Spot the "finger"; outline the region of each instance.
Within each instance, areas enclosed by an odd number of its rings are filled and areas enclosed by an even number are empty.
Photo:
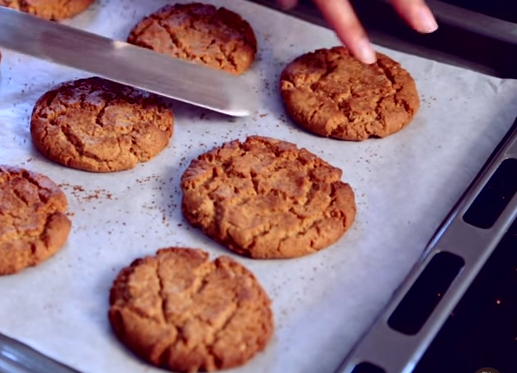
[[[424,0],[391,0],[392,4],[399,14],[405,19],[408,24],[416,30],[422,33],[430,33],[435,31],[438,27],[437,23],[429,7],[425,4]]]
[[[293,8],[297,5],[298,1],[299,0],[277,0],[278,5],[284,9],[288,10]]]
[[[314,0],[328,23],[335,31],[339,38],[351,52],[355,57],[365,63],[370,64],[376,62],[376,54],[368,39],[367,35],[357,17],[351,4],[346,0]]]

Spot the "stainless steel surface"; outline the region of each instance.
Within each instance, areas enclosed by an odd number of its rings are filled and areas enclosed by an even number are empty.
[[[31,348],[19,342],[0,334],[0,373],[79,373],[78,371],[61,364],[43,355]]]
[[[108,79],[211,110],[232,116],[240,117],[251,115],[256,109],[255,93],[248,87],[243,79],[215,69],[173,58],[122,42],[109,39],[64,25],[40,19],[34,16],[0,6],[0,46],[25,54],[89,72]]]
[[[517,157],[517,130],[506,141],[482,174],[480,174],[450,215],[426,249],[422,258],[393,297],[391,303],[349,355],[336,373],[351,373],[358,364],[365,362],[371,363],[383,369],[387,373],[411,373],[418,362],[455,307],[469,287],[516,217],[517,213],[517,195],[513,197],[494,225],[489,229],[480,229],[463,222],[463,215],[504,160]],[[417,280],[433,257],[440,252],[451,252],[465,259],[465,266],[460,273],[417,335],[406,335],[389,328],[388,319]]]

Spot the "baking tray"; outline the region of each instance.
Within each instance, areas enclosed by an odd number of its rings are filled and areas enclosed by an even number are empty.
[[[155,159],[130,171],[115,174],[97,175],[67,169],[49,162],[33,149],[28,130],[28,117],[37,98],[57,82],[85,76],[80,72],[6,52],[1,65],[0,102],[0,162],[22,166],[46,174],[62,186],[69,199],[73,228],[68,244],[51,260],[15,276],[0,278],[0,332],[49,357],[84,373],[121,371],[134,373],[159,371],[140,362],[113,337],[106,318],[108,292],[116,273],[135,258],[152,254],[160,247],[174,245],[201,247],[214,255],[229,254],[253,271],[272,297],[276,326],[275,337],[266,351],[235,372],[334,372],[348,353],[388,303],[393,293],[418,259],[430,238],[509,127],[517,112],[517,82],[504,80],[387,49],[379,49],[402,63],[414,76],[421,94],[422,106],[411,125],[398,134],[382,140],[350,143],[316,137],[296,127],[285,117],[276,86],[281,69],[292,59],[307,51],[338,44],[332,32],[249,2],[230,0],[215,0],[215,5],[224,5],[242,14],[256,30],[260,47],[257,65],[243,77],[259,92],[260,110],[250,119],[232,119],[173,102],[177,128],[171,145]],[[344,170],[344,180],[352,185],[356,193],[359,211],[356,224],[338,244],[315,255],[291,261],[255,261],[233,255],[188,226],[180,214],[178,180],[191,159],[216,145],[252,134],[271,136],[293,142],[314,152]],[[165,4],[166,0],[132,1],[104,0],[69,24],[121,40],[138,19]],[[37,360],[17,354],[10,339],[2,339],[2,359],[19,371],[29,362],[33,369],[45,369],[50,360]]]
[[[517,119],[510,130],[489,158],[478,175],[432,239],[422,257],[394,297],[391,303],[346,359],[338,373],[397,373],[430,372],[445,369],[449,371],[476,371],[487,367],[498,368],[500,372],[516,371],[515,346],[516,334],[514,315],[504,315],[509,310],[513,310],[517,301],[514,274],[517,227]],[[438,361],[443,355],[449,356],[448,361]],[[491,307],[501,311],[488,311],[488,301]],[[447,339],[439,335],[449,333]],[[430,355],[421,361],[426,352]],[[463,366],[457,366],[457,358]],[[469,347],[459,348],[462,343]],[[488,312],[492,317],[484,318]],[[504,278],[498,278],[502,271]],[[433,344],[433,350],[427,350]]]

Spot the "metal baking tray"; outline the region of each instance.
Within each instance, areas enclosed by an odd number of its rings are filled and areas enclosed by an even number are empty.
[[[512,260],[516,249],[517,221],[517,119],[511,129],[493,153],[481,171],[430,242],[421,259],[395,294],[390,304],[360,342],[356,346],[336,373],[409,373],[419,369],[418,364],[444,324],[453,320],[463,299],[473,307],[478,307],[468,296],[467,292],[472,291],[475,280],[484,280],[477,287],[492,289],[494,305],[500,306],[503,301],[510,304],[513,310],[517,301],[515,282],[510,280],[494,289],[491,277],[477,278],[480,271],[503,272],[501,262]],[[509,373],[517,370],[517,361],[514,356],[516,336],[512,334],[510,347],[498,336],[485,341],[485,349],[490,350],[486,343],[506,352],[502,355],[488,359],[491,364],[503,365]],[[511,331],[515,322],[512,316],[505,318],[501,315],[496,315],[502,318],[497,328]],[[489,319],[481,319],[479,323],[469,326],[473,329],[483,329],[483,323],[494,323]],[[499,293],[502,287],[512,286],[504,301]],[[468,356],[467,361],[476,360],[472,356]],[[511,266],[510,271],[515,272],[517,268]],[[464,330],[457,331],[465,334]],[[483,365],[475,368],[482,369]],[[443,339],[436,342],[443,343]],[[450,361],[449,366],[455,362]]]
[[[487,229],[477,228],[463,221],[465,214],[485,189],[489,181],[506,159],[517,158],[517,122],[503,140],[476,179],[453,210],[426,249],[421,259],[394,297],[391,304],[357,345],[339,369],[338,373],[382,373],[411,372],[434,339],[456,305],[465,293],[514,220],[517,213],[517,199],[513,197],[492,226]],[[517,78],[517,30],[514,24],[471,12],[439,1],[430,1],[431,6],[437,15],[441,28],[436,34],[423,36],[415,34],[403,25],[385,2],[376,0],[359,0],[354,3],[374,42],[390,48],[505,78]],[[439,253],[449,253],[453,256],[452,274],[447,289],[440,294],[440,301],[424,321],[420,318],[420,327],[417,332],[410,328],[411,335],[397,331],[389,325],[389,319],[396,320],[397,311],[427,268],[434,264],[433,260]],[[9,338],[0,335],[0,372],[11,373],[72,373],[77,371],[44,356],[27,346]],[[325,25],[318,12],[310,2],[304,0],[300,7],[291,12],[294,16],[319,24]],[[273,7],[273,0],[251,0]]]

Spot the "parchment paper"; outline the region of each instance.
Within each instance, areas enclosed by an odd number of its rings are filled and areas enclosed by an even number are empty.
[[[421,109],[410,126],[390,138],[354,143],[320,138],[302,131],[285,118],[277,90],[278,74],[286,63],[304,52],[339,44],[332,32],[241,0],[212,1],[234,10],[248,19],[257,33],[260,49],[259,61],[245,77],[260,91],[261,109],[253,118],[233,119],[176,103],[176,129],[171,145],[155,159],[130,171],[111,174],[93,174],[64,168],[45,159],[32,148],[29,131],[29,115],[37,98],[56,83],[88,75],[83,73],[5,51],[1,67],[0,100],[0,163],[22,166],[47,175],[62,186],[69,200],[74,228],[67,244],[56,256],[39,266],[16,275],[0,278],[0,332],[24,342],[46,354],[85,373],[122,372],[126,373],[159,372],[135,357],[114,338],[107,320],[109,288],[118,271],[138,257],[154,254],[157,249],[173,245],[204,248],[214,255],[231,255],[254,272],[272,298],[276,326],[275,337],[266,351],[235,372],[308,373],[332,372],[381,310],[419,256],[434,232],[511,124],[517,112],[517,82],[500,80],[475,73],[387,50],[380,49],[403,64],[415,78],[422,100]],[[190,160],[214,146],[253,134],[267,135],[293,142],[314,152],[344,171],[343,179],[355,189],[358,206],[357,222],[345,237],[332,247],[308,257],[286,261],[254,261],[233,255],[187,225],[180,213],[179,179]],[[143,16],[156,10],[168,1],[103,0],[69,24],[124,41],[132,26]]]

